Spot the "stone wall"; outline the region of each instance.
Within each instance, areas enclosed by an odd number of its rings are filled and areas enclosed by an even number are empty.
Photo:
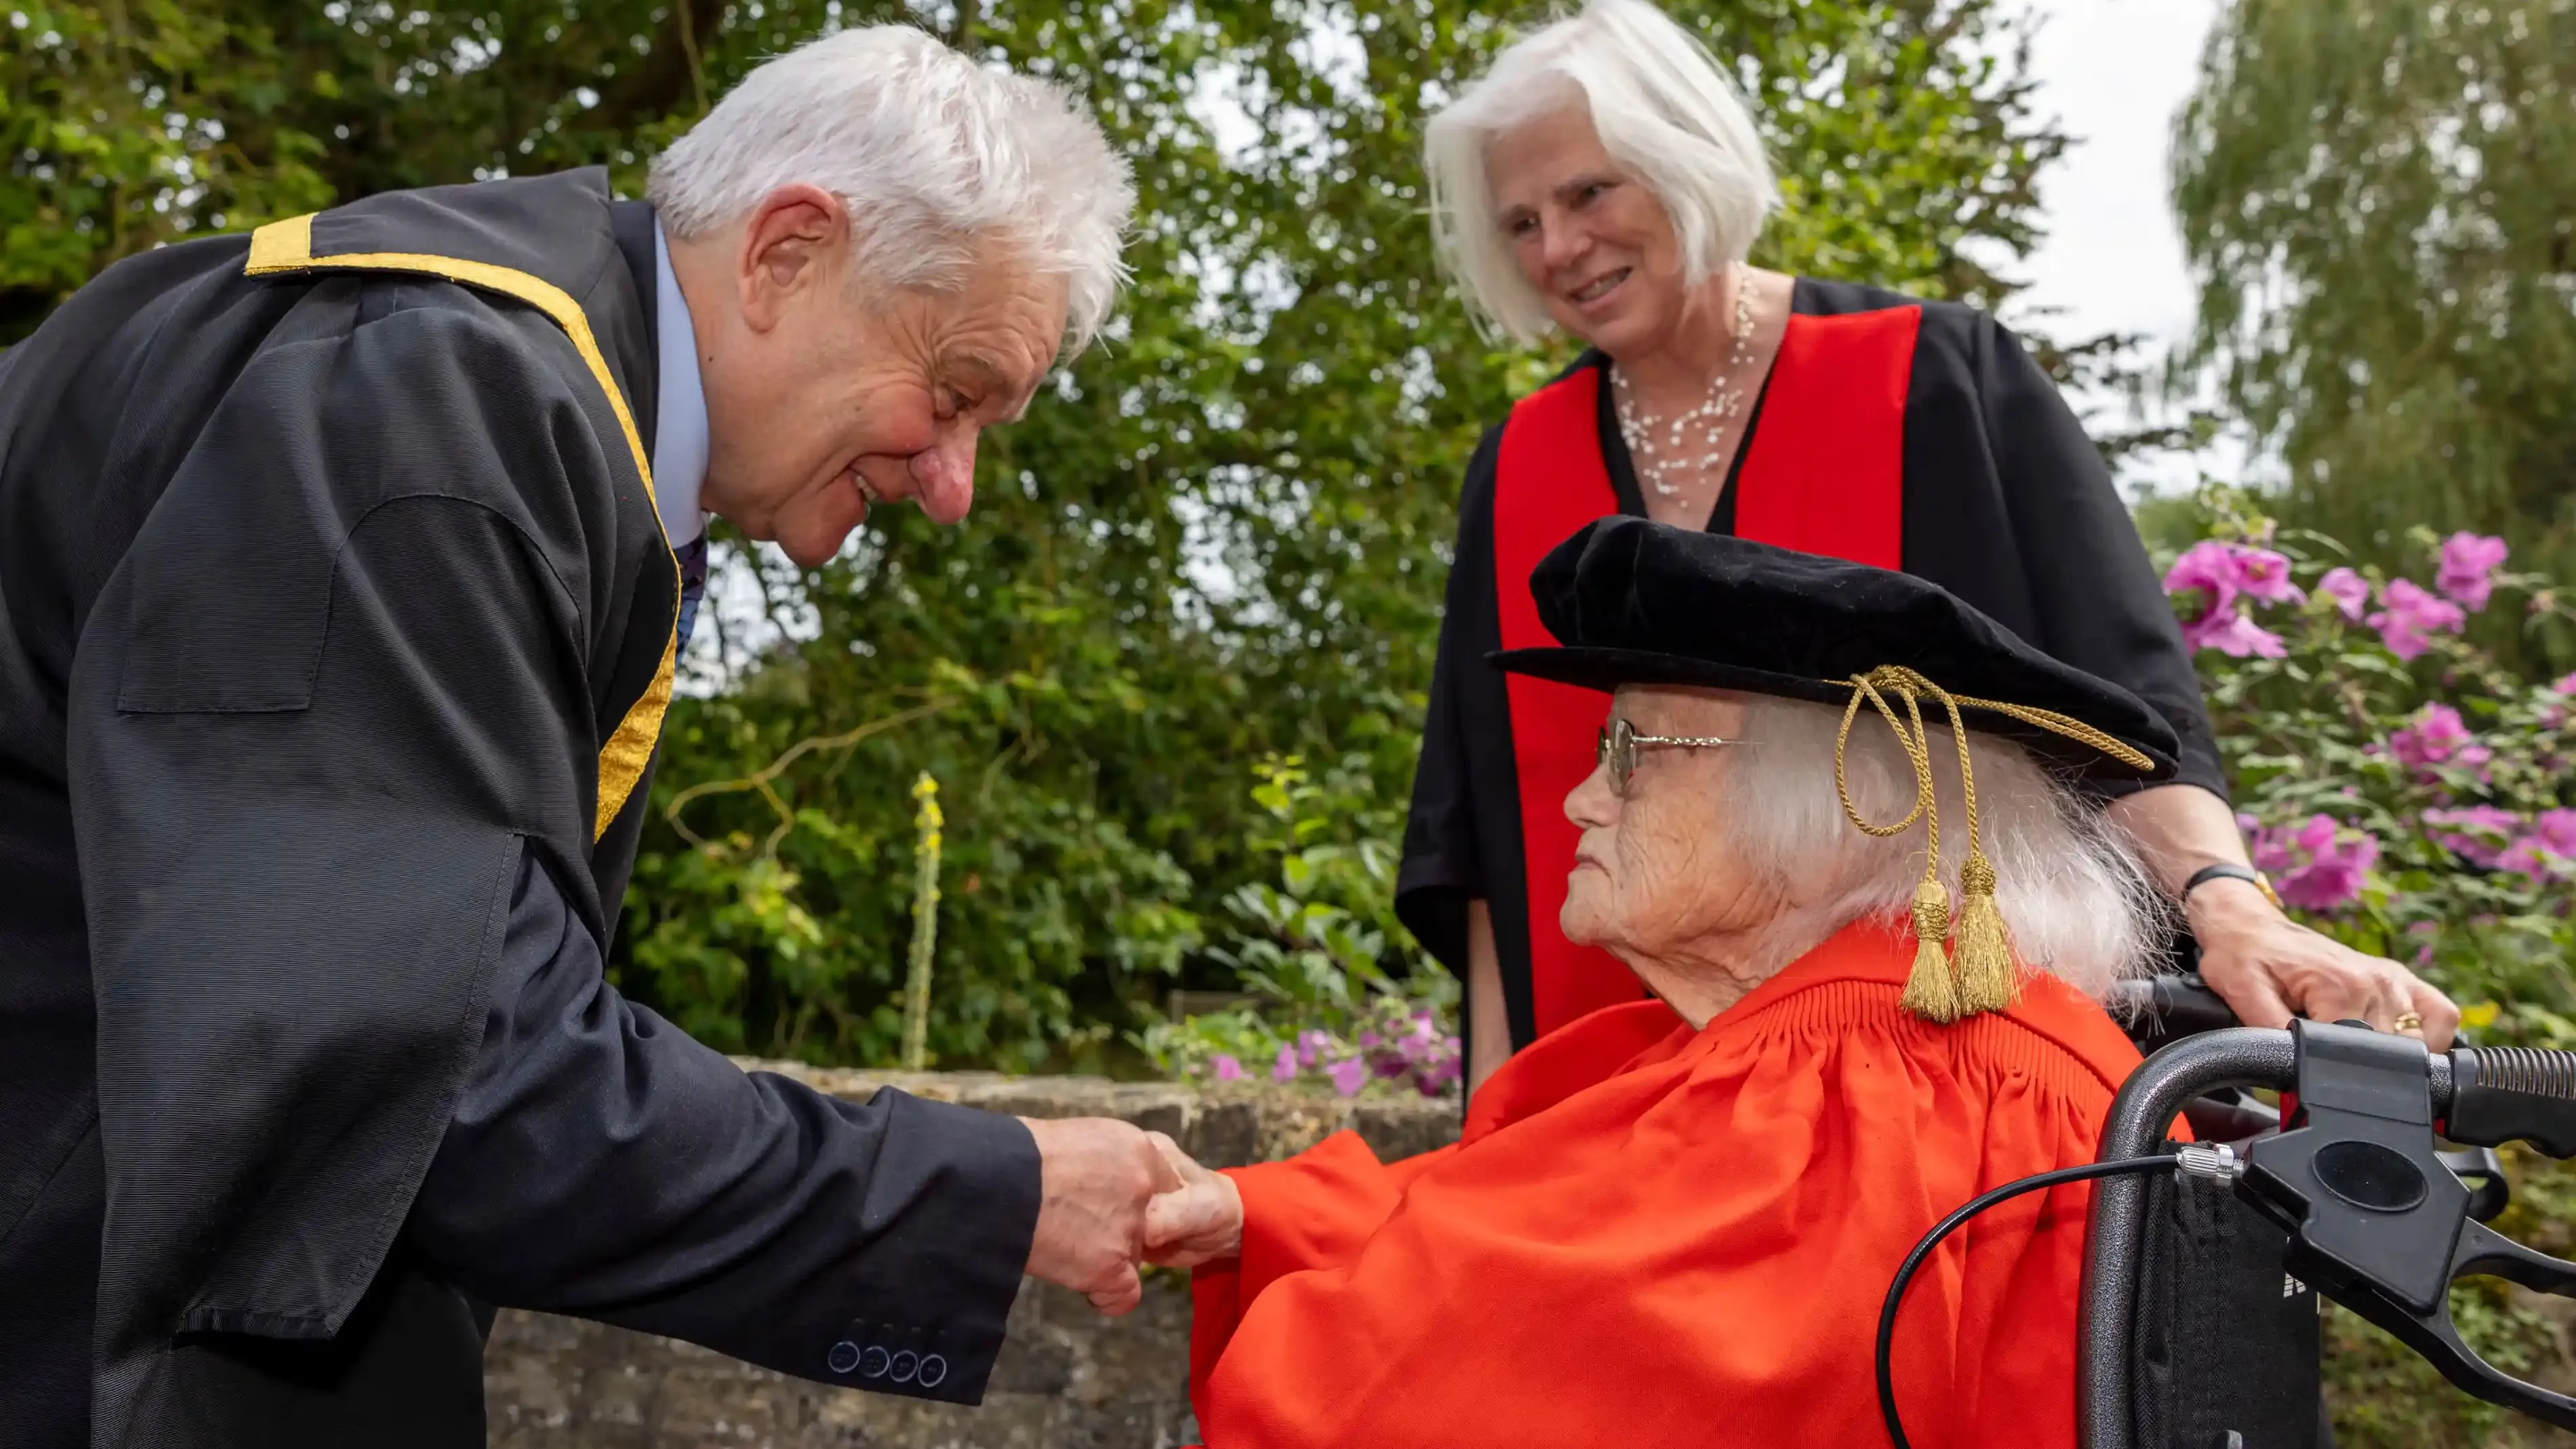
[[[983,1407],[968,1409],[828,1387],[749,1367],[693,1346],[574,1320],[505,1311],[497,1325],[485,1362],[490,1439],[497,1449],[824,1449],[1160,1449],[1195,1442],[1185,1392],[1189,1312],[1184,1275],[1150,1272],[1144,1306],[1124,1319],[1104,1320],[1076,1295],[1043,1283],[1025,1283]],[[1016,1078],[990,1074],[910,1074],[820,1070],[788,1064],[744,1063],[796,1077],[832,1094],[860,1101],[887,1083],[922,1096],[1028,1117],[1111,1116],[1168,1133],[1203,1164],[1232,1166],[1284,1157],[1344,1128],[1358,1131],[1384,1159],[1411,1155],[1455,1138],[1456,1104],[1414,1099],[1350,1102],[1262,1084],[1199,1088],[1078,1078]]]

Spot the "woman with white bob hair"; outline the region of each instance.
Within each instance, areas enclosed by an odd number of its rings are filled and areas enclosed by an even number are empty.
[[[1587,525],[1539,564],[1531,588],[1556,646],[1507,652],[1496,662],[1514,675],[1616,694],[1592,770],[1561,804],[1578,836],[1561,923],[1569,938],[1618,959],[1656,998],[1594,1012],[1508,1061],[1473,1100],[1459,1145],[1385,1165],[1349,1133],[1288,1161],[1211,1175],[1159,1141],[1187,1186],[1148,1209],[1148,1257],[1197,1266],[1192,1386],[1208,1449],[1314,1449],[1344,1445],[1857,1445],[1881,1441],[1872,1365],[1877,1314],[1899,1262],[1942,1215],[1997,1184],[2091,1159],[2098,1126],[2138,1054],[2098,1002],[2149,959],[2161,910],[2124,841],[2075,784],[2172,777],[2178,740],[2161,714],[2119,687],[2054,660],[1937,586],[1900,573],[1649,521],[1611,517]],[[1895,1397],[1917,1445],[2074,1444],[2076,1313],[2089,1188],[2079,1183],[2002,1205],[1907,1299],[1892,1342]]]
[[[2106,781],[2110,822],[2137,845],[2157,889],[2184,909],[2206,979],[2251,1024],[2281,1026],[2292,1012],[2420,1032],[2438,1049],[2457,1018],[2449,1002],[2396,964],[2362,956],[2291,922],[2247,859],[2190,659],[2153,569],[2099,454],[2045,375],[1995,319],[1965,306],[1755,268],[1745,261],[1779,199],[1756,125],[1721,66],[1693,35],[1645,0],[1589,0],[1579,13],[1527,34],[1427,127],[1425,149],[1437,246],[1470,305],[1493,331],[1525,343],[1561,331],[1589,345],[1566,375],[1518,402],[1471,462],[1398,891],[1398,912],[1424,943],[1467,982],[1471,1085],[1513,1051],[1597,1008],[1637,998],[1640,984],[1607,952],[1582,946],[1557,925],[1577,836],[1555,807],[1589,768],[1601,699],[1538,679],[1505,679],[1486,654],[1548,643],[1526,582],[1543,553],[1592,518],[1621,513],[1903,571],[1936,582],[2056,659],[2115,683],[2153,707],[2179,737],[2179,769],[2169,782]]]

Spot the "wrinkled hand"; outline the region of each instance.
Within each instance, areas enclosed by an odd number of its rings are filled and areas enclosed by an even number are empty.
[[[1154,1195],[1178,1189],[1183,1183],[1168,1160],[1141,1129],[1113,1119],[1022,1119],[1039,1148],[1042,1166],[1042,1202],[1026,1273],[1086,1294],[1094,1307],[1112,1316],[1128,1313],[1142,1300],[1137,1264],[1143,1252],[1147,1205]]]
[[[1177,1189],[1159,1194],[1148,1204],[1145,1235],[1146,1259],[1158,1265],[1184,1268],[1240,1254],[1244,1207],[1234,1180],[1203,1167],[1180,1150],[1168,1136],[1158,1132],[1147,1135],[1181,1182]]]
[[[2289,920],[2249,883],[2221,879],[2193,892],[2188,903],[2191,927],[2201,950],[2200,976],[2248,1026],[2281,1028],[2295,1015],[2321,1021],[2360,1020],[2383,1032],[2395,1031],[2400,1014],[2411,1012],[2422,1017],[2419,1034],[2431,1051],[2447,1050],[2459,1025],[2460,1011],[2448,998],[2398,963],[2363,954]]]

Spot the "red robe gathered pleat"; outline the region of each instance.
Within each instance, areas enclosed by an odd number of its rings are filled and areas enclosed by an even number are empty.
[[[2011,1010],[1942,1028],[1901,1012],[1911,937],[1867,922],[1845,930],[1696,1032],[1656,1001],[1599,1011],[1513,1057],[1478,1091],[1460,1144],[1389,1165],[1344,1133],[1289,1161],[1233,1171],[1246,1207],[1241,1257],[1202,1268],[1196,1278],[1191,1387],[1207,1449],[1340,1449],[1344,1446],[1827,1446],[1883,1444],[1871,1362],[1877,1312],[1900,1259],[1935,1221],[1979,1192],[2032,1173],[2090,1160],[2114,1089],[2139,1056],[2103,1011],[2051,976],[2030,976]],[[1954,1235],[1911,1288],[1894,1343],[1894,1378],[1911,1439],[1923,1449],[2073,1445],[2077,1298],[2089,1187],[2077,1184],[2005,1203]]]

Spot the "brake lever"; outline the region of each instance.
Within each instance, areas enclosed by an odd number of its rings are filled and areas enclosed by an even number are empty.
[[[2506,1375],[2466,1346],[2450,1316],[2447,1289],[2462,1275],[2493,1275],[2554,1296],[2576,1297],[2576,1266],[2516,1244],[2470,1219],[2474,1194],[2436,1149],[2430,1056],[2419,1041],[2358,1027],[2299,1021],[2292,1024],[2297,1062],[2296,1113],[2283,1133],[2248,1144],[2234,1185],[2239,1196],[2291,1234],[2286,1269],[2408,1345],[2463,1391],[2561,1428],[2576,1429],[2576,1400]],[[2456,1076],[2450,1129],[2479,1147],[2497,1130],[2544,1147],[2576,1139],[2576,1095],[2522,1091],[2513,1102],[2472,1104],[2467,1128],[2460,1127]],[[2470,1048],[2452,1056],[2455,1072]]]
[[[2490,1147],[2480,1145],[2439,1150],[2436,1154],[2443,1165],[2470,1187],[2469,1217],[2478,1222],[2492,1222],[2503,1214],[2511,1204],[2510,1184],[2497,1153]]]
[[[2320,1286],[2320,1290],[2393,1335],[2433,1365],[2451,1384],[2476,1397],[2523,1413],[2559,1428],[2576,1430],[2576,1398],[2511,1377],[2463,1343],[2450,1317],[2447,1297],[2430,1312],[2418,1312],[2369,1286],[2349,1296]],[[2538,1253],[2474,1221],[2463,1223],[2444,1286],[2465,1276],[2494,1276],[2557,1297],[2576,1297],[2576,1265]],[[2293,1250],[2291,1271],[2297,1272],[2298,1254]]]

